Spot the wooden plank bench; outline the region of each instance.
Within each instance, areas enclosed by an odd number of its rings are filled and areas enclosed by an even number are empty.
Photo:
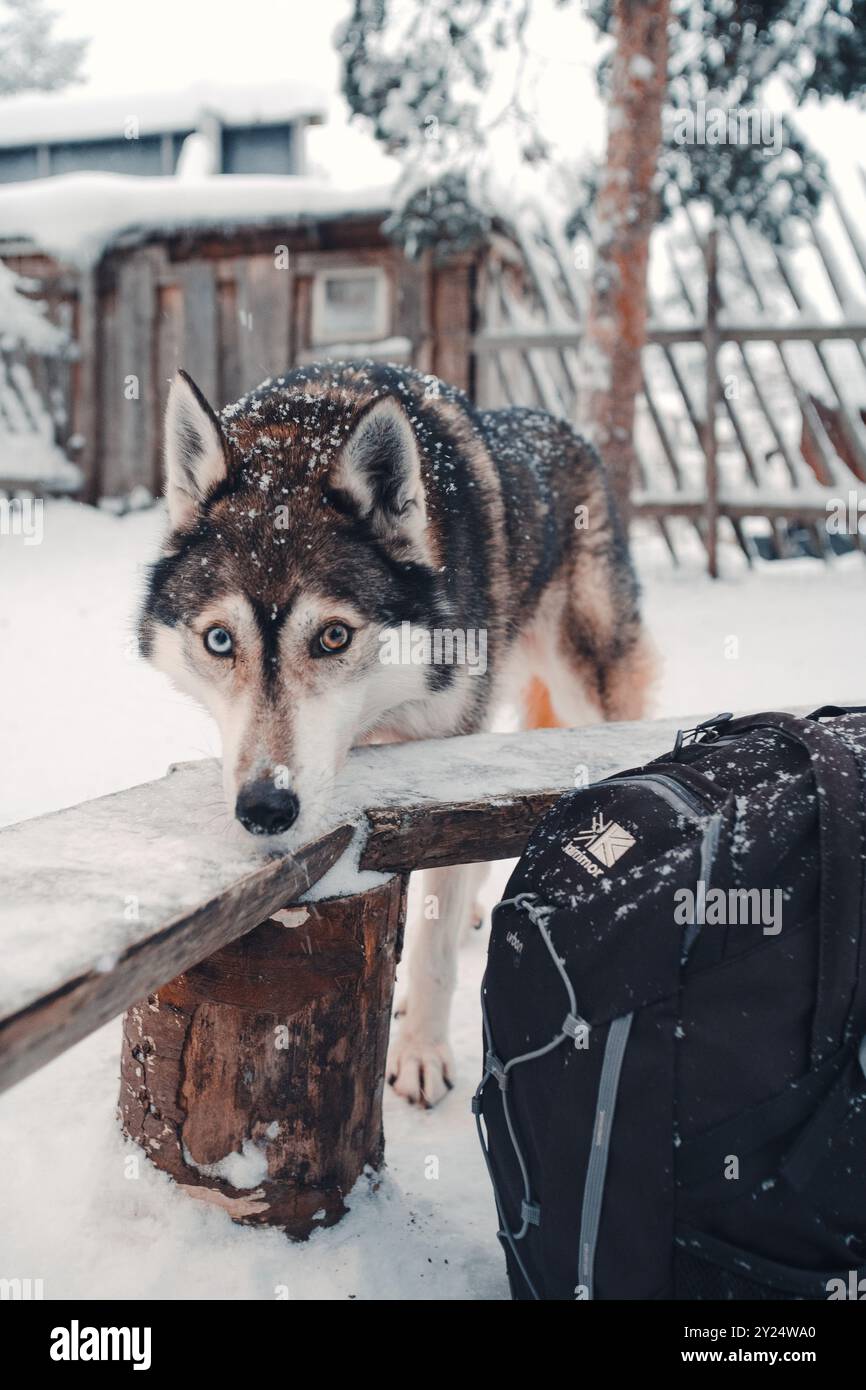
[[[225,811],[217,762],[178,764],[165,778],[0,830],[0,1089],[18,1081],[125,1009],[119,1109],[124,1131],[194,1196],[215,1202],[245,1223],[278,1225],[296,1237],[339,1218],[357,1176],[383,1161],[381,1103],[394,976],[403,934],[407,876],[411,870],[519,855],[536,820],[564,791],[645,761],[671,747],[677,729],[698,723],[698,718],[471,737],[355,750],[336,785],[331,816],[316,840],[291,854],[268,852],[236,828]]]

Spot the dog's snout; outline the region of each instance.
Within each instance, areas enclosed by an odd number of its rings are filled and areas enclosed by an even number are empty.
[[[253,834],[278,834],[290,828],[299,814],[299,799],[292,790],[276,788],[271,781],[262,780],[245,787],[238,795],[236,805],[236,816],[246,830]]]

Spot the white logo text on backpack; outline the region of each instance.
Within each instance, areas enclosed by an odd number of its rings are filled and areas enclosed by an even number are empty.
[[[635,837],[617,822],[610,820],[606,821],[603,814],[599,812],[593,815],[591,828],[578,832],[574,840],[564,845],[562,849],[593,877],[601,875],[604,867],[612,867],[635,843]],[[594,857],[597,863],[593,863],[585,851]]]

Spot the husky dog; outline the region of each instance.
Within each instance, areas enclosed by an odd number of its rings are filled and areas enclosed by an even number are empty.
[[[320,823],[335,776],[351,747],[361,742],[441,737],[483,730],[497,705],[522,702],[527,727],[641,717],[653,665],[638,614],[638,588],[600,458],[567,424],[535,409],[478,412],[460,392],[408,368],[365,362],[307,366],[268,381],[217,415],[183,371],[172,383],[166,413],[165,452],[170,533],[151,575],[139,629],[143,654],[212,712],[222,734],[224,787],[229,807],[248,833],[309,839]],[[432,1106],[445,1095],[455,1072],[447,1037],[458,934],[474,900],[477,866],[435,871],[425,890],[437,895],[440,919],[419,922],[410,946],[405,1014],[389,1060],[389,1080],[406,1099]],[[484,663],[383,660],[386,637],[437,633],[476,635],[465,649],[485,653]]]

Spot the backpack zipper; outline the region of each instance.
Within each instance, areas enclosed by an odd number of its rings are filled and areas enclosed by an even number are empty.
[[[613,1122],[622,1066],[634,1014],[612,1020],[609,1028],[598,1091],[589,1158],[584,1184],[578,1251],[578,1288],[585,1290],[587,1298],[593,1299],[595,1266]],[[697,794],[684,787],[673,778],[661,773],[645,773],[635,777],[606,779],[592,786],[639,786],[647,784],[674,809],[685,809],[690,817],[705,822],[701,843],[699,877],[707,888],[719,839],[721,814],[707,805]],[[683,940],[683,962],[701,928],[693,923],[687,925]]]
[[[662,773],[646,773],[631,778],[607,779],[593,786],[638,786],[649,784],[668,804],[685,808],[690,817],[700,820],[704,826],[700,849],[700,862],[698,877],[705,894],[710,885],[721,829],[721,813],[709,807],[697,794],[684,787],[673,778]],[[686,923],[683,938],[683,949],[682,960],[684,965],[701,928],[699,922]]]
[[[634,777],[605,779],[592,785],[592,789],[603,786],[641,786],[648,783],[668,804],[678,803],[685,808],[692,817],[703,819],[710,813],[708,806],[694,792],[684,787],[672,777],[659,773],[645,773]]]

